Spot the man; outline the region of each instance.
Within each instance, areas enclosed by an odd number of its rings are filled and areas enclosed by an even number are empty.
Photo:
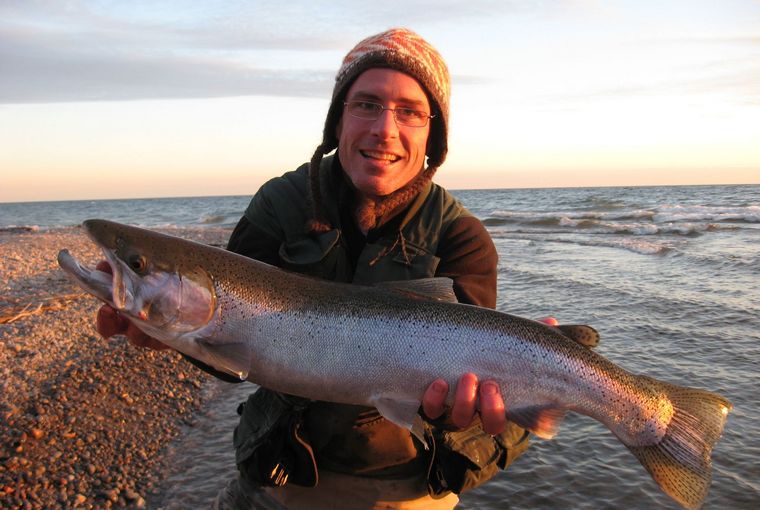
[[[368,285],[378,282],[444,276],[451,278],[459,302],[495,307],[497,253],[484,227],[442,188],[432,183],[432,176],[446,158],[450,83],[447,67],[438,52],[416,34],[406,29],[393,29],[365,39],[348,53],[337,75],[321,143],[309,163],[265,184],[255,195],[229,240],[229,250],[284,268],[322,278]],[[479,385],[475,374],[463,374],[455,391],[455,403],[448,414],[443,404],[449,389],[443,379],[432,382],[422,399],[422,415],[428,420],[427,449],[409,433],[381,417],[375,409],[324,402],[313,402],[261,388],[239,409],[241,420],[233,435],[240,478],[221,492],[216,504],[219,508],[273,508],[280,503],[288,508],[454,508],[459,493],[485,482],[527,448],[527,433],[505,419],[504,404],[497,385],[487,380]],[[123,332],[136,344],[160,349],[163,345],[141,333],[107,306],[99,311],[98,330],[104,337]]]

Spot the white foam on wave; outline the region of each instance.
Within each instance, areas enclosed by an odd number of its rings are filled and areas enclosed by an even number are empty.
[[[657,240],[651,240],[646,238],[618,237],[579,237],[575,236],[569,237],[552,237],[528,235],[502,230],[500,231],[490,231],[491,235],[495,238],[508,239],[516,239],[529,240],[535,242],[542,242],[572,244],[582,246],[623,249],[643,255],[662,255],[674,249],[673,243],[659,239]]]
[[[225,222],[226,216],[222,214],[212,214],[208,213],[210,214],[205,214],[201,215],[199,222],[202,224],[207,225],[219,224]]]
[[[637,209],[637,210],[603,211],[566,211],[534,212],[499,210],[492,211],[490,216],[493,217],[511,220],[532,221],[542,221],[555,219],[559,221],[566,220],[609,220],[632,219],[639,219],[652,218],[657,212],[647,209]]]
[[[655,241],[645,240],[638,238],[601,238],[599,239],[576,239],[572,240],[560,239],[547,239],[547,241],[558,242],[569,242],[583,246],[597,247],[620,248],[644,255],[658,255],[666,253],[673,249],[669,244],[662,241]]]
[[[661,241],[650,241],[638,239],[623,238],[609,241],[601,241],[589,242],[587,246],[599,246],[615,248],[622,248],[637,253],[645,255],[658,255],[666,253],[672,250],[672,247]]]
[[[697,222],[701,221],[714,222],[725,221],[723,222],[737,221],[751,223],[760,223],[760,206],[730,207],[695,205],[697,206],[668,205],[659,207],[657,213],[653,216],[653,220],[657,222]]]
[[[40,232],[40,226],[36,225],[9,225],[7,226],[0,227],[0,232],[14,233],[33,232]]]
[[[649,223],[626,223],[606,222],[591,220],[575,220],[568,218],[561,218],[557,224],[552,228],[530,226],[526,227],[506,227],[504,231],[526,234],[571,233],[588,234],[624,235],[639,236],[674,235],[686,236],[697,235],[705,232],[721,230],[733,230],[737,227],[713,223],[669,223],[660,225]],[[489,226],[493,231],[494,227]]]
[[[718,228],[717,223],[760,223],[760,206],[755,205],[734,207],[697,205],[666,205],[650,209],[637,209],[610,211],[574,211],[570,210],[531,212],[526,211],[494,210],[489,217],[512,222],[533,224],[556,225],[573,228],[579,227],[584,229],[599,228],[606,232],[628,232],[639,235],[647,235],[659,233],[690,234]],[[598,222],[597,224],[583,222]]]

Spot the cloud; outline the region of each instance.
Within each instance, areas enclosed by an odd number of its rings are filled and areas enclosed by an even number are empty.
[[[724,93],[734,98],[737,103],[756,106],[760,106],[760,63],[756,58],[741,64],[737,63],[736,67],[693,82],[684,87],[696,93]]]
[[[650,39],[637,41],[637,48],[648,47],[646,55],[670,55],[649,68],[647,59],[642,60],[637,72],[625,77],[624,81],[617,81],[613,72],[608,84],[603,83],[606,76],[599,76],[600,84],[563,92],[546,94],[536,98],[540,108],[547,111],[581,109],[592,103],[638,98],[667,97],[689,98],[693,101],[700,97],[719,96],[724,104],[760,106],[760,62],[756,55],[760,45],[760,37],[694,37],[692,38]],[[680,53],[668,53],[675,46],[687,48],[690,59],[682,58]]]
[[[373,31],[398,24],[400,11],[405,25],[427,25],[464,18],[490,16],[521,3],[492,0],[455,1],[391,0],[384,2],[360,2],[345,0],[330,3],[265,1],[109,2],[34,0],[4,0],[0,8],[0,103],[22,103],[234,96],[238,95],[325,96],[329,93],[339,60],[350,46]]]
[[[90,47],[58,41],[59,37],[41,38],[12,37],[7,31],[0,31],[3,43],[0,47],[0,71],[3,75],[0,85],[0,103],[18,103],[210,97],[249,95],[326,96],[332,87],[333,72],[307,69],[293,70],[263,69],[229,60],[152,51],[123,51],[117,47]]]
[[[627,99],[638,98],[669,97],[688,98],[693,101],[700,96],[720,95],[724,104],[760,106],[760,63],[743,68],[725,71],[697,78],[681,79],[662,79],[655,81],[641,82],[613,87],[597,88],[575,93],[560,93],[540,95],[536,99],[537,108],[543,111],[572,111],[583,110],[591,103],[616,102]]]
[[[258,65],[247,54],[244,58],[228,50],[235,48],[263,50],[298,48],[305,51],[330,47],[335,44],[330,38],[316,40],[312,38],[249,36],[212,29],[195,31],[181,26],[158,26],[154,23],[137,23],[99,16],[80,7],[69,11],[42,9],[44,2],[31,3],[30,11],[12,10],[13,2],[4,5],[0,27],[0,103],[20,103],[210,97],[245,95],[325,96],[331,88],[334,70],[310,69],[276,69]]]

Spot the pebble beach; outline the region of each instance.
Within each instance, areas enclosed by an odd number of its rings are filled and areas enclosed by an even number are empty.
[[[155,351],[133,347],[124,338],[102,339],[93,327],[99,302],[84,293],[68,279],[55,260],[59,249],[66,248],[82,261],[92,265],[103,257],[78,227],[38,231],[31,229],[5,229],[0,234],[0,508],[16,509],[59,508],[146,508],[146,498],[160,489],[163,474],[167,471],[163,453],[184,427],[193,426],[194,415],[203,403],[203,388],[211,378],[171,351]],[[222,247],[230,232],[223,230],[173,229],[171,234]]]
[[[235,471],[231,434],[239,419],[234,410],[255,386],[223,383],[209,377],[171,351],[153,352],[129,346],[124,339],[103,340],[93,329],[98,303],[73,286],[56,264],[57,251],[64,248],[89,265],[102,256],[75,225],[87,218],[107,218],[223,247],[250,198],[237,196],[0,204],[0,508],[148,508],[158,510],[206,508]],[[556,316],[560,322],[593,324],[603,337],[596,351],[629,371],[680,385],[711,390],[727,397],[734,407],[712,455],[714,476],[704,509],[760,509],[760,418],[757,391],[760,332],[760,186],[737,186],[475,190],[456,192],[462,203],[487,225],[500,257],[497,309],[526,317]],[[678,508],[613,434],[596,421],[570,412],[554,441],[535,440],[523,457],[488,483],[462,496],[460,510],[533,510],[537,508],[628,509]]]

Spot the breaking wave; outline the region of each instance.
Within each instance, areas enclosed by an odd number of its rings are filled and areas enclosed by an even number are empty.
[[[538,236],[517,232],[505,232],[507,231],[495,232],[493,231],[489,233],[496,239],[502,239],[506,238],[527,240],[535,242],[572,244],[583,246],[607,248],[618,248],[644,255],[663,255],[672,252],[675,248],[674,243],[658,239],[652,239],[625,237],[620,236],[614,237],[599,237],[559,236],[555,235],[549,236]]]
[[[747,228],[756,229],[760,227],[760,206],[725,207],[703,206],[664,205],[653,208],[645,208],[600,210],[527,211],[495,210],[483,219],[484,225],[490,229],[503,229],[516,234],[556,234],[563,233],[602,234],[636,236],[676,236],[697,237],[707,232],[727,231]]]
[[[589,219],[594,220],[649,220],[656,223],[665,222],[721,222],[760,223],[760,206],[733,207],[665,205],[654,209],[644,209],[605,211],[596,210],[554,211],[537,212],[527,211],[495,210],[490,215],[489,220],[499,220],[509,223],[532,223],[555,222],[562,219],[577,220]]]
[[[727,208],[718,206],[696,206],[668,205],[660,208],[653,218],[654,221],[663,222],[698,221],[721,222],[754,223],[760,223],[760,206],[753,205],[751,206]]]
[[[536,223],[558,221],[564,218],[578,220],[586,219],[607,220],[616,220],[639,219],[645,218],[652,219],[658,212],[642,209],[640,210],[626,210],[604,211],[593,210],[589,211],[567,211],[535,212],[519,211],[497,210],[491,214],[492,217],[502,219],[508,222],[525,222]]]
[[[203,225],[214,225],[223,224],[229,221],[226,215],[222,214],[204,214],[199,218],[199,223]]]
[[[556,221],[551,222],[547,221],[510,226],[506,223],[495,221],[484,221],[485,226],[493,229],[499,227],[510,232],[526,234],[565,233],[574,232],[588,234],[607,234],[641,236],[653,235],[664,235],[694,237],[698,236],[705,232],[712,232],[722,230],[734,230],[739,227],[728,225],[723,225],[716,223],[668,223],[659,225],[651,223],[619,223],[589,220],[574,220],[567,218],[560,218]]]
[[[593,196],[579,197],[575,202],[565,199],[557,203],[557,209],[549,208],[545,199],[541,208],[525,202],[512,209],[494,207],[483,215],[483,223],[494,238],[528,239],[535,242],[566,243],[584,246],[617,248],[645,255],[677,254],[681,252],[689,238],[698,238],[711,233],[723,233],[747,231],[751,235],[760,231],[760,205],[755,205],[751,202],[739,203],[726,203],[722,205],[690,204],[689,189],[681,189],[682,199],[674,202],[671,195],[667,200],[657,197],[649,201],[630,196],[626,199],[609,196]],[[742,263],[743,259],[732,262],[732,266]],[[509,203],[503,200],[500,205]]]

